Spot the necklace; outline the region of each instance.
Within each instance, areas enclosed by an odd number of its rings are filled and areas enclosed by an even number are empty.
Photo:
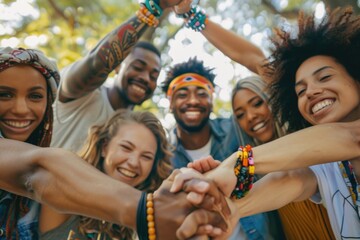
[[[360,187],[359,183],[358,183],[352,166],[350,162],[348,161],[343,161],[338,163],[341,170],[344,180],[351,194],[352,199],[355,207],[355,209],[360,220],[360,201],[359,197]]]

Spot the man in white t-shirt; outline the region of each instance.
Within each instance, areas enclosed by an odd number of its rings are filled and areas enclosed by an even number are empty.
[[[114,111],[121,108],[133,109],[134,105],[139,105],[143,102],[151,97],[156,87],[156,82],[161,68],[160,53],[150,42],[136,42],[146,29],[147,25],[143,23],[136,17],[132,17],[126,22],[118,27],[101,40],[94,49],[93,49],[83,58],[62,70],[61,75],[62,80],[58,92],[58,96],[53,106],[54,110],[54,131],[51,143],[51,147],[59,147],[67,149],[74,152],[78,152],[81,148],[87,136],[88,130],[93,124],[100,124],[107,120]],[[110,73],[120,66],[120,68],[114,82],[108,87],[103,86]]]

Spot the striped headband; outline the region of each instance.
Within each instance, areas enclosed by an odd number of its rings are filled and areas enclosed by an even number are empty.
[[[206,78],[198,74],[194,73],[185,73],[175,78],[170,84],[167,93],[167,98],[171,98],[174,93],[181,88],[187,86],[197,86],[205,89],[209,94],[211,96],[214,91],[214,88],[212,83]]]
[[[24,64],[32,66],[36,69],[45,77],[53,95],[53,99],[55,99],[57,91],[58,86],[60,81],[60,77],[59,72],[55,63],[45,56],[41,51],[33,49],[15,48],[7,47],[5,48],[0,48],[0,72],[6,69],[17,65],[18,64]]]

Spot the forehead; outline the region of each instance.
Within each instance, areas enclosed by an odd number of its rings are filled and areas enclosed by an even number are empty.
[[[309,77],[324,67],[330,67],[334,69],[343,70],[344,70],[344,68],[341,64],[337,62],[335,58],[328,56],[319,55],[308,58],[304,61],[299,67],[296,72],[296,81],[304,80],[302,79]]]
[[[161,67],[161,61],[159,56],[155,53],[154,52],[143,48],[138,47],[134,49],[133,49],[126,59],[127,62],[130,63],[137,61],[139,61],[154,68],[160,69]]]
[[[0,72],[0,85],[6,85],[12,87],[14,87],[19,90],[25,89],[33,87],[40,87],[46,89],[47,87],[46,79],[45,78],[39,71],[32,67],[27,65],[17,65],[12,67],[11,67],[4,70]]]
[[[145,125],[138,123],[123,123],[118,129],[116,135],[112,139],[123,140],[130,142],[135,145],[139,148],[145,149],[148,151],[152,152],[156,152],[157,146],[156,138],[155,137],[151,130],[146,127]],[[146,144],[142,144],[144,143],[144,139],[146,139]]]

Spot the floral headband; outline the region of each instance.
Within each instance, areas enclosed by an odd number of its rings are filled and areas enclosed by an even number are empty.
[[[194,73],[185,73],[175,78],[170,84],[167,93],[167,97],[171,99],[172,95],[179,89],[186,86],[197,86],[205,89],[209,94],[211,96],[214,91],[214,88],[212,83],[206,78],[198,74]]]
[[[6,69],[14,66],[18,64],[26,64],[31,66],[38,70],[45,78],[51,90],[53,95],[53,99],[55,99],[57,91],[58,86],[60,81],[60,77],[59,72],[55,63],[45,56],[41,51],[33,49],[15,48],[5,47],[7,48],[0,48],[0,72]]]

